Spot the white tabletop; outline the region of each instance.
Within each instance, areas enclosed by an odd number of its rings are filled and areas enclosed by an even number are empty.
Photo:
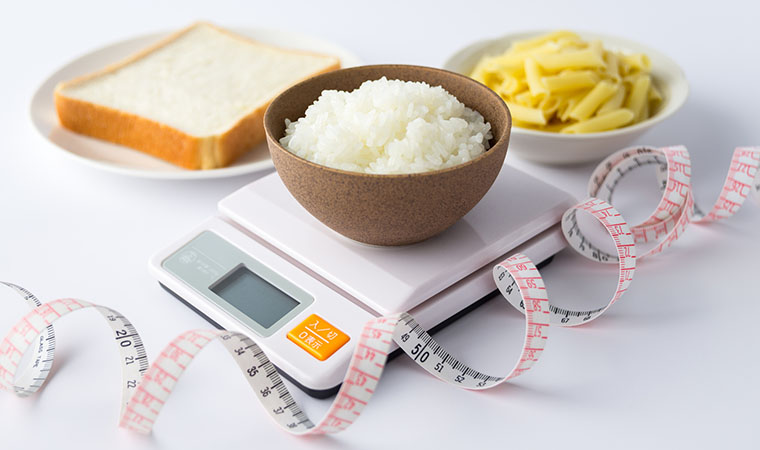
[[[221,345],[203,352],[180,382],[150,437],[141,437],[117,428],[120,374],[117,355],[96,312],[77,313],[56,325],[59,357],[50,383],[35,397],[21,400],[7,393],[0,394],[0,443],[3,448],[252,448],[270,445],[285,448],[377,448],[417,444],[424,449],[480,445],[520,448],[756,448],[760,443],[757,419],[760,332],[754,320],[760,313],[756,255],[760,254],[760,208],[750,204],[735,217],[718,225],[694,226],[667,253],[643,262],[627,295],[600,320],[579,329],[555,329],[538,367],[507,385],[482,393],[458,390],[433,379],[404,356],[391,363],[363,416],[345,433],[325,438],[294,438],[279,430],[262,410]],[[734,146],[760,143],[758,128],[758,8],[728,1],[702,6],[672,2],[501,2],[471,0],[462,2],[400,2],[327,4],[323,2],[128,2],[52,2],[46,6],[21,1],[5,9],[3,21],[0,120],[4,140],[0,179],[1,219],[0,278],[23,285],[46,300],[69,295],[109,305],[129,317],[142,334],[149,354],[155,356],[170,339],[185,329],[210,327],[200,317],[162,291],[146,270],[148,256],[215,211],[217,200],[254,179],[250,176],[208,181],[150,181],[101,172],[61,156],[36,134],[29,121],[28,104],[37,85],[60,65],[97,46],[139,34],[183,26],[199,18],[225,25],[289,28],[337,42],[371,63],[389,62],[440,65],[450,53],[474,40],[517,30],[571,28],[603,32],[635,39],[671,55],[686,70],[692,93],[682,111],[647,135],[642,143],[687,145],[692,155],[695,192],[704,205],[716,197]],[[506,371],[516,357],[522,331],[521,318],[503,301],[495,299],[439,334],[439,340],[473,366],[491,372]],[[543,272],[553,301],[559,304],[601,304],[615,287],[611,271],[565,251]],[[557,168],[535,166],[507,156],[508,161],[581,197],[592,166]],[[27,308],[4,291],[0,296],[0,334],[4,334]],[[319,418],[329,404],[294,392],[312,418]],[[645,175],[624,182],[625,189],[655,194]],[[620,194],[623,215],[636,195]]]

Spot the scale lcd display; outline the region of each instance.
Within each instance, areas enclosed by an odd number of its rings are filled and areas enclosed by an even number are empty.
[[[212,285],[209,289],[224,300],[263,327],[269,328],[297,306],[299,302],[277,288],[241,264]]]

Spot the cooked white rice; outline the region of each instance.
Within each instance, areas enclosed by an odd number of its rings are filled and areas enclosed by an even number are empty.
[[[467,107],[440,86],[432,87],[425,83],[383,79],[365,82],[357,89],[351,92],[327,90],[306,110],[305,116],[294,122],[286,119],[286,134],[279,142],[291,152],[312,162],[343,170],[379,174],[415,173],[442,169],[470,161],[487,150],[492,135],[490,127],[481,114]]]

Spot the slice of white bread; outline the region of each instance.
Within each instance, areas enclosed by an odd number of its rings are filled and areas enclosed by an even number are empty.
[[[172,35],[153,46],[101,71],[59,84],[55,91],[55,104],[61,124],[70,130],[137,149],[188,169],[211,169],[226,166],[264,139],[263,119],[264,111],[275,96],[290,86],[314,75],[339,68],[341,62],[335,57],[300,51],[286,50],[259,43],[206,23],[197,23]]]

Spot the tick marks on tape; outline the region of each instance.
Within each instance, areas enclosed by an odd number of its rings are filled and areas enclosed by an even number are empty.
[[[616,152],[596,168],[589,184],[591,198],[568,210],[563,216],[562,229],[571,247],[587,258],[600,262],[618,265],[618,281],[615,293],[605,307],[590,311],[573,311],[550,305],[545,284],[538,270],[526,256],[517,254],[496,265],[493,274],[497,287],[511,305],[524,313],[526,322],[525,340],[520,356],[513,369],[504,376],[487,375],[463,364],[440,345],[406,312],[369,320],[359,336],[342,386],[325,417],[317,423],[312,422],[291,396],[274,366],[256,343],[243,334],[225,331],[198,330],[185,332],[173,340],[150,365],[138,331],[124,316],[110,308],[75,299],[61,299],[42,304],[30,291],[10,283],[2,283],[22,297],[33,310],[15,325],[0,344],[0,387],[22,397],[36,393],[47,379],[55,356],[54,322],[72,312],[87,308],[96,308],[110,326],[122,360],[123,380],[120,426],[139,432],[150,432],[163,406],[180,376],[195,356],[211,341],[220,340],[245,375],[260,402],[274,420],[288,432],[299,435],[333,433],[346,429],[356,420],[374,393],[393,341],[419,365],[440,380],[467,389],[488,389],[528,371],[541,357],[552,325],[573,326],[594,320],[623,295],[632,281],[637,261],[666,249],[680,236],[691,222],[707,222],[729,217],[737,211],[750,193],[760,193],[760,147],[736,148],[729,172],[718,200],[707,215],[695,209],[690,182],[690,158],[684,147],[640,147]],[[664,182],[663,196],[655,212],[641,224],[630,227],[609,201],[619,180],[633,168],[653,165],[661,169]],[[320,317],[312,315],[291,331],[287,338],[319,358],[352,339]],[[615,243],[616,254],[605,253],[590,243],[576,220],[577,211],[590,214],[605,227]],[[656,243],[647,251],[639,256],[635,243]],[[21,360],[26,351],[34,352],[31,359]]]

